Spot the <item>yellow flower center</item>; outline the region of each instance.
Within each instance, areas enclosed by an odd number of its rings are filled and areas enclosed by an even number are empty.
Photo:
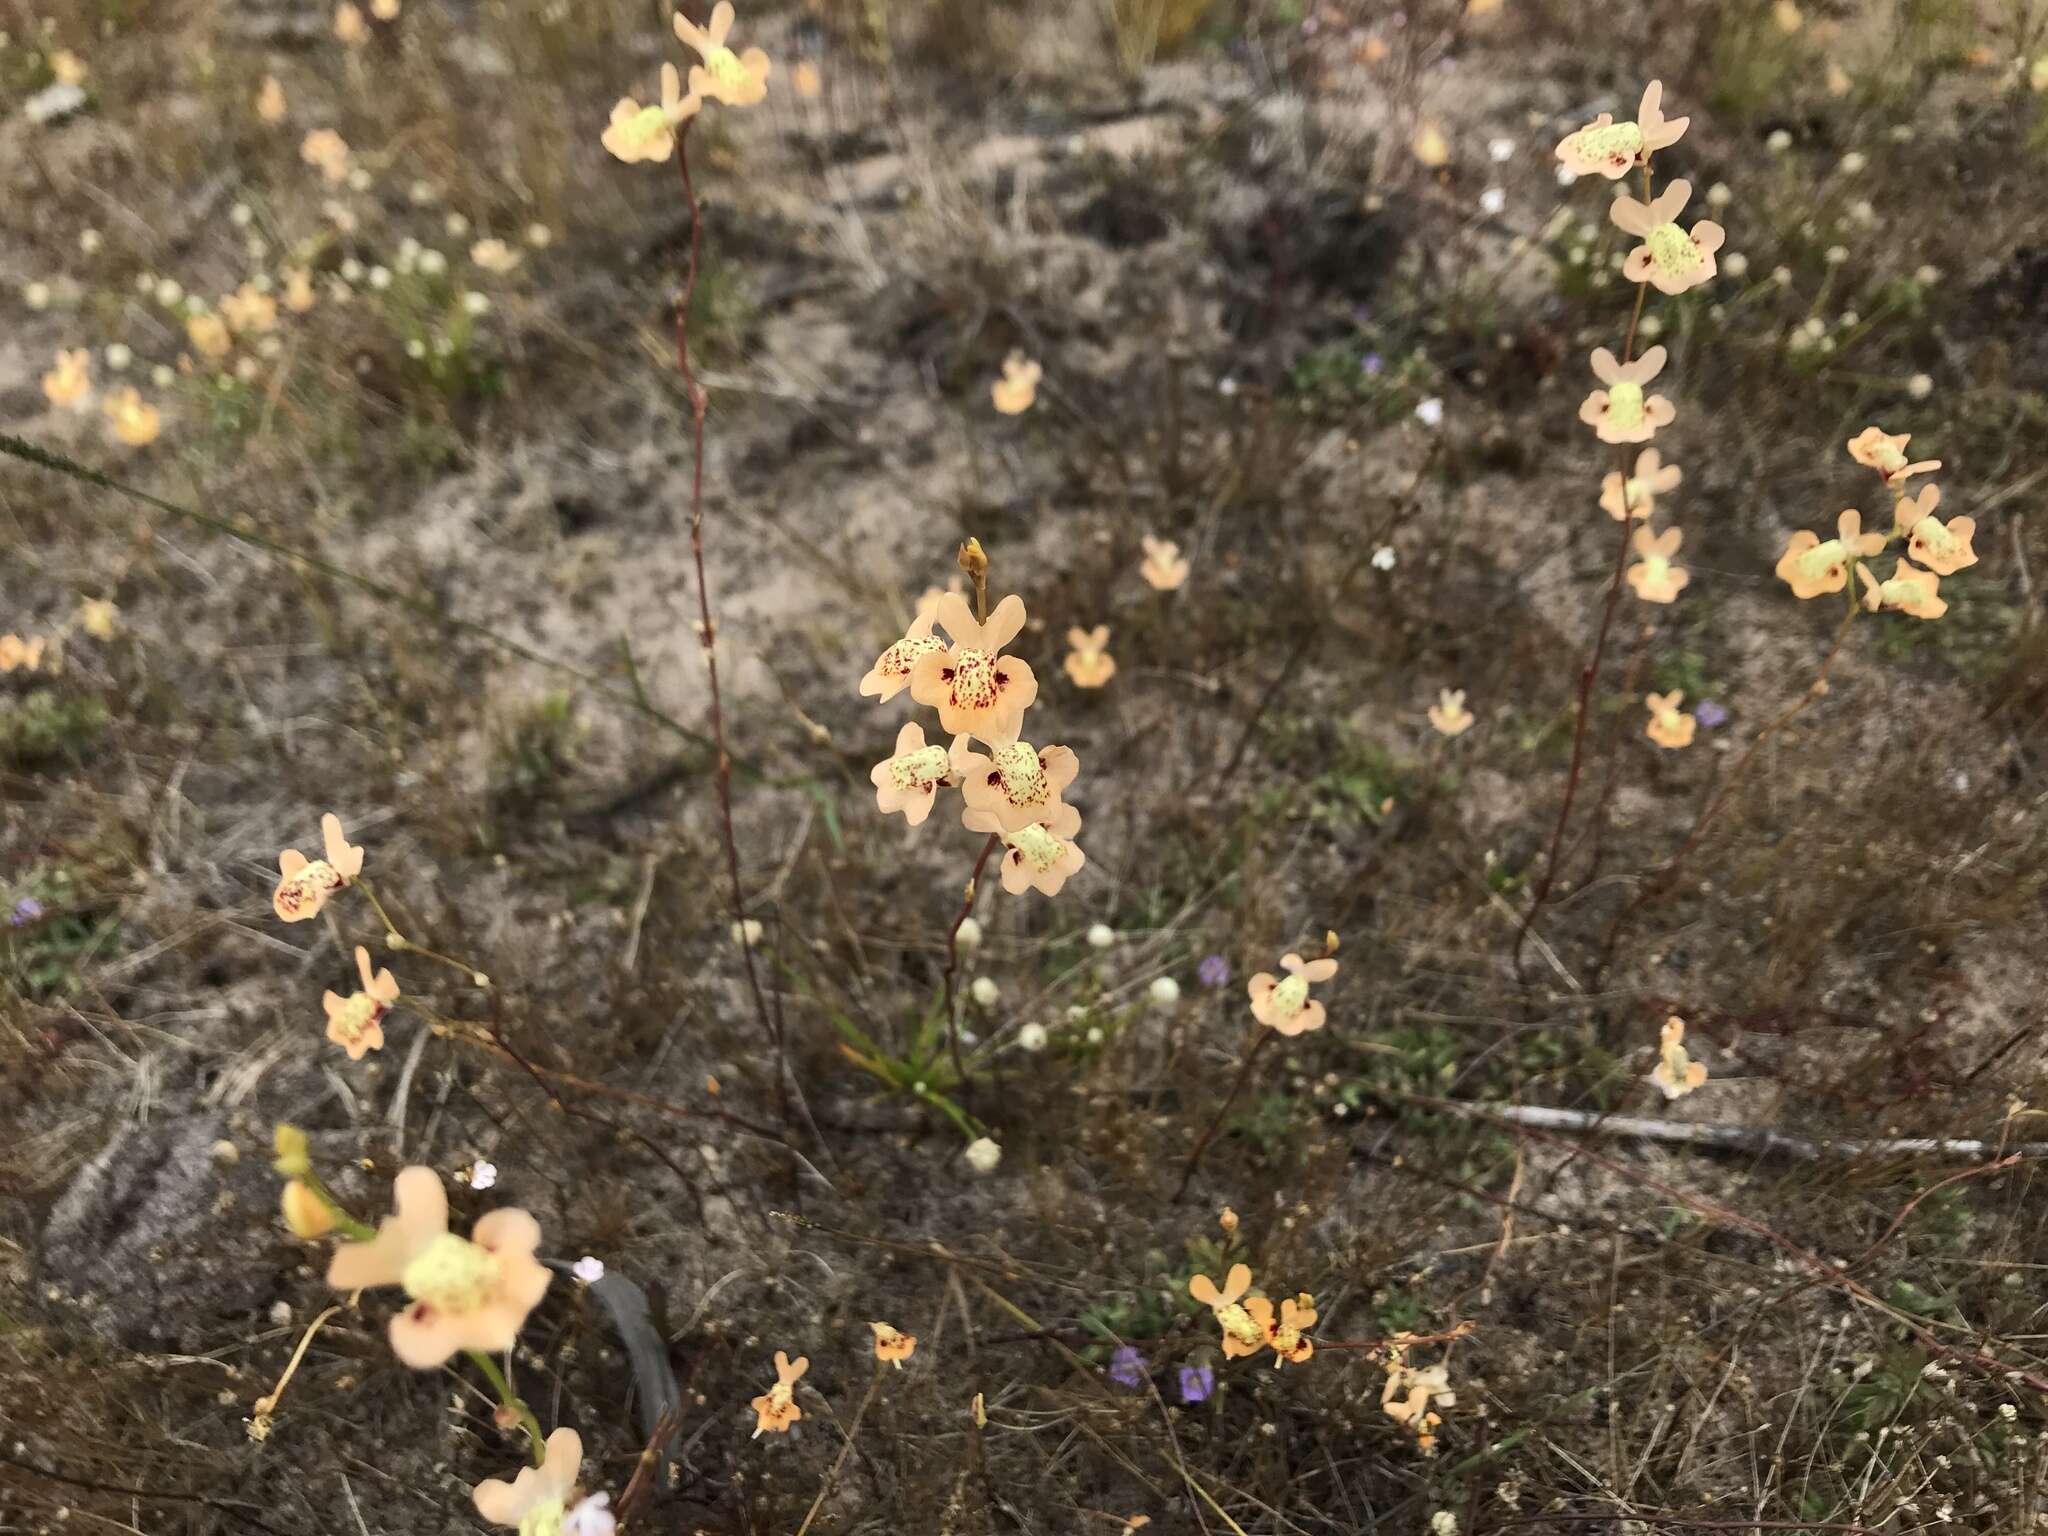
[[[906,791],[926,789],[945,777],[949,770],[948,754],[944,747],[933,745],[892,758],[890,762],[891,778],[897,789]]]
[[[359,1040],[367,1028],[378,1020],[384,1010],[383,1005],[364,992],[358,991],[351,995],[333,1017],[332,1022],[337,1033],[350,1043]]]
[[[1680,713],[1676,708],[1666,707],[1657,712],[1657,723],[1659,730],[1668,734],[1675,734],[1680,728]]]
[[[1651,555],[1644,558],[1645,584],[1653,586],[1662,586],[1667,583],[1671,569],[1669,560],[1661,556]]]
[[[1009,844],[1035,872],[1044,873],[1059,863],[1067,851],[1064,842],[1052,834],[1041,824],[1035,823],[1007,836]]]
[[[1907,577],[1896,577],[1881,584],[1880,591],[1883,602],[1887,605],[1904,609],[1919,605],[1925,601],[1927,590],[1925,582]]]
[[[1632,428],[1641,423],[1644,417],[1644,392],[1640,383],[1620,382],[1609,387],[1608,412],[1610,420],[1619,427]]]
[[[1028,744],[1020,742],[994,750],[993,758],[1005,797],[1015,806],[1036,806],[1047,799],[1049,786],[1036,750]]]
[[[1276,1011],[1283,1016],[1290,1017],[1304,1009],[1308,997],[1309,983],[1300,974],[1291,974],[1276,985],[1271,995],[1272,1002]]]
[[[1577,136],[1579,148],[1588,158],[1612,161],[1631,161],[1641,151],[1644,141],[1640,126],[1632,120],[1610,124],[1605,127],[1582,129]]]
[[[1240,1303],[1232,1303],[1214,1310],[1220,1329],[1227,1335],[1245,1344],[1262,1344],[1265,1339],[1264,1332]]]
[[[738,57],[730,48],[719,46],[709,51],[705,56],[704,62],[707,69],[720,86],[726,89],[732,89],[746,84],[749,78],[748,73]]]
[[[952,699],[955,705],[972,709],[987,709],[996,702],[999,688],[995,654],[963,648],[954,654],[951,679]]]
[[[1921,519],[1912,531],[1912,538],[1934,555],[1945,558],[1958,547],[1959,542],[1937,518],[1931,516]]]
[[[1803,580],[1812,581],[1823,579],[1847,559],[1847,549],[1838,537],[1823,542],[1799,556],[1796,566]]]
[[[486,1303],[500,1278],[500,1260],[474,1242],[444,1232],[404,1269],[400,1282],[408,1295],[437,1309],[458,1315],[477,1311]]]
[[[1624,508],[1633,509],[1647,504],[1649,497],[1647,483],[1643,478],[1631,476],[1624,481]]]
[[[658,105],[649,105],[642,108],[626,123],[624,135],[629,142],[638,145],[646,145],[659,142],[662,137],[670,131],[670,124],[664,109]]]
[[[1654,226],[1645,239],[1653,264],[1661,271],[1674,277],[1688,274],[1699,264],[1699,252],[1690,236],[1675,222]]]
[[[560,1536],[565,1512],[564,1500],[551,1499],[529,1510],[519,1523],[518,1530],[519,1536]]]

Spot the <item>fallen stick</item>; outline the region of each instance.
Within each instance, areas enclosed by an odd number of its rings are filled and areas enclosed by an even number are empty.
[[[1541,1128],[1584,1131],[1700,1146],[1721,1147],[1816,1161],[1829,1157],[1937,1155],[1977,1157],[2010,1154],[2028,1158],[2048,1157],[2048,1142],[2002,1144],[1978,1139],[1900,1138],[1810,1140],[1763,1127],[1689,1122],[1541,1106],[1483,1104],[1469,1101],[1431,1099],[1430,1105],[1468,1117]]]

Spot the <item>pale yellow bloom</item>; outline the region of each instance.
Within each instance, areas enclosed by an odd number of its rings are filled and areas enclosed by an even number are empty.
[[[1147,584],[1160,591],[1175,591],[1184,584],[1190,572],[1190,564],[1181,554],[1176,542],[1156,538],[1148,534],[1142,537],[1145,558],[1139,572]]]
[[[558,1536],[563,1528],[563,1516],[577,1487],[584,1447],[577,1432],[567,1427],[555,1430],[546,1440],[541,1465],[522,1469],[510,1484],[498,1479],[484,1479],[473,1489],[473,1501],[480,1517],[494,1525],[515,1528],[524,1536]]]
[[[47,399],[56,407],[77,411],[85,410],[90,402],[90,354],[85,348],[56,352],[54,368],[42,376],[42,389]]]
[[[489,238],[474,243],[470,253],[472,261],[481,268],[495,274],[509,273],[521,264],[523,257],[521,253],[501,239]]]
[[[1440,689],[1438,702],[1426,710],[1429,723],[1440,735],[1454,737],[1469,729],[1474,722],[1474,716],[1466,709],[1466,690]]]
[[[736,17],[731,0],[717,0],[708,27],[699,28],[678,12],[673,19],[677,38],[700,53],[704,64],[692,66],[689,79],[691,97],[720,101],[729,106],[740,107],[755,104],[765,97],[771,61],[758,46],[736,55],[725,43]]]
[[[674,65],[664,63],[660,71],[660,102],[643,107],[632,97],[621,98],[612,109],[610,121],[600,139],[605,149],[624,163],[665,162],[674,150],[676,127],[699,111],[702,99],[693,91],[687,98],[681,94],[679,73]]]
[[[286,94],[279,80],[274,76],[265,76],[256,100],[256,111],[260,120],[268,124],[280,123],[286,117],[288,109]]]
[[[1444,166],[1450,158],[1449,142],[1441,129],[1433,122],[1426,122],[1419,125],[1411,141],[1411,151],[1419,162],[1426,167],[1434,169]]]
[[[202,311],[188,316],[186,323],[187,336],[194,348],[203,356],[210,359],[217,359],[226,355],[232,348],[232,337],[228,324],[220,314],[212,311]]]
[[[336,38],[345,45],[352,47],[360,46],[367,40],[368,30],[361,10],[348,0],[343,0],[335,9],[333,21],[333,31]]]
[[[74,53],[66,49],[59,49],[50,54],[48,61],[52,76],[58,83],[73,86],[82,86],[87,74],[86,66]]]
[[[1697,725],[1696,717],[1678,709],[1684,698],[1682,691],[1675,690],[1667,694],[1650,693],[1645,700],[1650,716],[1645,733],[1652,742],[1667,749],[1681,749],[1693,743]]]
[[[393,21],[401,14],[402,0],[371,0],[370,9],[372,17],[381,22]]]
[[[236,292],[223,298],[219,306],[221,315],[236,333],[266,333],[275,327],[278,308],[277,299],[245,282]]]
[[[1672,557],[1682,544],[1682,531],[1675,527],[1667,529],[1662,535],[1654,535],[1646,524],[1635,529],[1633,539],[1634,550],[1641,558],[1627,570],[1627,580],[1640,599],[1659,604],[1672,602],[1689,583],[1689,572],[1673,563]]]
[[[305,163],[318,169],[327,182],[337,185],[347,180],[350,168],[350,150],[346,141],[333,129],[318,129],[309,132],[301,142],[301,157]]]
[[[362,987],[345,999],[328,989],[321,999],[327,1020],[327,1040],[343,1047],[351,1061],[360,1060],[367,1051],[381,1049],[384,1042],[382,1019],[401,994],[389,968],[373,971],[366,947],[356,946],[355,955]]]
[[[144,402],[135,388],[128,387],[105,398],[103,407],[109,419],[111,432],[119,442],[130,447],[146,446],[158,437],[161,426],[160,414],[156,408]]]
[[[1652,1081],[1668,1100],[1674,1100],[1695,1091],[1705,1083],[1708,1074],[1704,1064],[1691,1060],[1683,1044],[1686,1027],[1682,1019],[1672,1015],[1663,1025],[1660,1036],[1659,1061],[1651,1075]]]
[[[1581,405],[1580,420],[1594,426],[1599,439],[1614,444],[1645,442],[1676,417],[1675,407],[1662,394],[1646,394],[1644,387],[1659,375],[1668,356],[1664,346],[1651,346],[1635,361],[1622,365],[1606,347],[1595,348],[1590,358],[1592,370],[1605,388],[1595,388]]]
[[[992,403],[1001,414],[1015,415],[1028,411],[1035,401],[1036,389],[1042,375],[1042,366],[1035,361],[1027,359],[1021,351],[1012,351],[1004,360],[1002,376],[991,385]]]
[[[79,615],[79,624],[88,636],[103,642],[110,641],[115,634],[117,618],[117,607],[112,601],[104,599],[83,599],[80,604]]]
[[[808,1357],[800,1357],[792,1362],[783,1351],[777,1351],[774,1357],[777,1380],[767,1393],[754,1398],[751,1403],[757,1415],[756,1438],[764,1432],[784,1433],[803,1416],[794,1399],[794,1387],[808,1369]]]

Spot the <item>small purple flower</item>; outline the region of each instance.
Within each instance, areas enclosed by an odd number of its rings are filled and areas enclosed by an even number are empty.
[[[1384,360],[1378,352],[1374,351],[1365,353],[1361,360],[1361,369],[1366,376],[1377,376],[1382,370],[1384,366]]]
[[[32,897],[25,897],[20,899],[13,908],[10,918],[11,926],[20,927],[25,926],[42,918],[45,910],[40,903]]]
[[[1179,1384],[1183,1404],[1201,1403],[1213,1394],[1215,1380],[1213,1368],[1206,1366],[1184,1367],[1179,1370]]]
[[[1198,964],[1197,977],[1203,986],[1213,989],[1222,987],[1229,981],[1231,973],[1229,962],[1221,954],[1210,954]]]
[[[1146,1375],[1141,1354],[1134,1346],[1125,1345],[1117,1348],[1113,1355],[1109,1371],[1110,1378],[1119,1385],[1133,1390],[1143,1387]]]
[[[1695,717],[1699,725],[1711,729],[1725,724],[1729,717],[1729,713],[1723,706],[1712,700],[1702,700],[1695,710]]]

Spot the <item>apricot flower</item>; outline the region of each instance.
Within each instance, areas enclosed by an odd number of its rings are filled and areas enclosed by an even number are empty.
[[[275,76],[265,76],[257,97],[256,110],[260,120],[268,124],[274,124],[283,120],[288,110],[285,91]]]
[[[976,819],[969,829],[1009,834],[1053,817],[1061,805],[1061,794],[1078,774],[1078,758],[1065,745],[1038,749],[1021,740],[983,754],[969,750],[964,741],[956,744],[951,763],[959,775],[968,815]]]
[[[302,267],[286,268],[284,300],[285,307],[293,313],[304,313],[313,308],[317,301],[309,270]]]
[[[141,399],[138,391],[131,386],[107,397],[102,404],[109,419],[110,429],[117,440],[126,446],[141,447],[153,442],[160,433],[161,419],[158,410]]]
[[[1907,552],[1915,560],[1940,576],[1947,576],[1978,562],[1972,544],[1976,523],[1969,516],[1959,516],[1944,522],[1933,513],[1940,500],[1939,488],[1930,484],[1916,497],[1902,498],[1897,506],[1896,515],[1900,530],[1911,532]]]
[[[360,46],[367,40],[368,30],[361,10],[354,4],[345,0],[337,6],[334,16],[333,30],[337,40],[348,46]]]
[[[1309,985],[1328,980],[1336,974],[1340,963],[1329,956],[1305,963],[1297,953],[1284,954],[1280,963],[1287,976],[1278,980],[1269,973],[1258,973],[1248,980],[1248,994],[1254,1019],[1286,1037],[1320,1029],[1326,1021],[1325,1005],[1309,996]]]
[[[1566,136],[1556,147],[1556,156],[1573,175],[1599,174],[1611,180],[1621,178],[1655,151],[1675,143],[1684,134],[1690,118],[1666,120],[1661,110],[1661,81],[1651,81],[1644,90],[1635,121],[1615,122],[1608,112]]]
[[[344,888],[361,873],[365,850],[347,843],[339,818],[328,812],[321,819],[325,858],[310,862],[298,850],[289,848],[281,852],[278,860],[281,877],[272,901],[277,917],[286,922],[304,921],[317,915],[332,895]]]
[[[1106,648],[1110,634],[1109,626],[1099,625],[1091,630],[1070,627],[1067,637],[1071,650],[1064,662],[1066,673],[1077,688],[1101,688],[1115,675],[1116,663]]]
[[[876,1321],[870,1324],[874,1337],[874,1349],[877,1360],[892,1363],[900,1370],[903,1361],[911,1356],[918,1342],[915,1336],[903,1333],[888,1323]]]
[[[350,1060],[360,1060],[368,1050],[381,1049],[385,1039],[380,1021],[400,996],[400,990],[388,968],[372,972],[369,953],[364,946],[355,947],[355,956],[362,986],[345,1000],[331,990],[324,992],[322,1001],[327,1019],[327,1039],[345,1049]]]
[[[1774,572],[1791,586],[1794,596],[1802,600],[1842,590],[1847,582],[1848,565],[1878,553],[1886,543],[1882,534],[1862,534],[1860,512],[1849,508],[1838,516],[1838,537],[1824,541],[1807,529],[1794,533]]]
[[[915,664],[923,655],[943,652],[947,649],[945,641],[931,634],[942,592],[932,591],[920,600],[917,614],[906,634],[884,651],[860,681],[859,693],[874,696],[886,702],[909,685]]]
[[[1267,1344],[1266,1328],[1253,1318],[1242,1300],[1251,1287],[1252,1273],[1247,1265],[1239,1263],[1230,1267],[1221,1291],[1207,1275],[1197,1274],[1190,1278],[1189,1293],[1195,1301],[1210,1308],[1221,1331],[1223,1352],[1227,1358],[1242,1358],[1255,1354]]]
[[[1454,1405],[1457,1397],[1448,1387],[1448,1366],[1441,1364],[1419,1368],[1407,1364],[1404,1350],[1397,1344],[1392,1350],[1388,1365],[1388,1378],[1383,1388],[1381,1404],[1383,1412],[1415,1435],[1418,1447],[1425,1455],[1435,1455],[1435,1430],[1442,1417],[1431,1409],[1432,1402],[1445,1407]]]
[[[1706,219],[1695,224],[1689,235],[1675,219],[1690,197],[1691,185],[1686,179],[1676,179],[1647,204],[1627,195],[1616,199],[1610,208],[1610,219],[1620,229],[1645,241],[1631,250],[1624,263],[1623,276],[1633,282],[1647,282],[1669,296],[1682,293],[1711,279],[1717,270],[1713,255],[1725,242],[1725,232],[1720,224]]]
[[[951,781],[955,769],[944,746],[926,743],[922,726],[912,721],[901,726],[892,755],[871,769],[871,781],[876,787],[878,808],[883,815],[901,811],[910,826],[920,825],[929,816],[938,789]]]
[[[1675,690],[1668,694],[1650,693],[1645,700],[1650,716],[1645,733],[1648,738],[1661,747],[1669,749],[1680,749],[1689,746],[1694,739],[1697,723],[1696,717],[1678,709],[1684,698],[1682,691]]]
[[[472,1490],[477,1513],[490,1524],[515,1528],[524,1536],[552,1536],[563,1529],[561,1520],[580,1476],[583,1448],[579,1433],[567,1427],[557,1429],[547,1439],[541,1465],[522,1469],[510,1484],[498,1479],[485,1479]]]
[[[1858,575],[1865,589],[1864,606],[1870,611],[1886,609],[1902,612],[1920,619],[1937,619],[1947,612],[1949,604],[1939,596],[1940,578],[1933,573],[1920,571],[1899,559],[1892,578],[1882,581],[1871,574],[1867,566],[1858,565]]]
[[[217,359],[227,354],[233,345],[230,329],[221,315],[210,311],[203,311],[189,316],[186,323],[187,336],[195,349],[206,358]]]
[[[1654,513],[1656,497],[1675,489],[1683,479],[1682,470],[1675,464],[1663,465],[1658,449],[1646,448],[1638,454],[1633,473],[1625,478],[1617,471],[1609,471],[1603,479],[1600,506],[1617,521],[1629,516],[1647,519]]]
[[[1667,1019],[1660,1033],[1660,1058],[1650,1077],[1668,1101],[1674,1100],[1692,1092],[1704,1084],[1708,1075],[1705,1065],[1691,1060],[1683,1044],[1686,1027],[1682,1019],[1672,1016]]]
[[[1067,880],[1086,865],[1085,854],[1073,840],[1082,828],[1077,808],[1061,802],[1045,819],[1012,831],[999,833],[1007,850],[1001,861],[1001,880],[1005,891],[1015,896],[1030,887],[1049,897],[1057,895]],[[999,822],[994,812],[970,810],[963,814],[963,824],[970,830],[998,833]]]
[[[686,98],[681,93],[681,77],[674,65],[664,63],[660,71],[660,102],[643,107],[632,97],[622,97],[614,106],[607,128],[601,136],[603,147],[619,160],[626,163],[667,161],[674,148],[676,127],[699,111],[702,102],[695,90]]]
[[[1682,531],[1674,526],[1660,535],[1653,534],[1646,524],[1635,529],[1632,545],[1641,559],[1627,570],[1627,579],[1639,598],[1654,603],[1671,603],[1690,582],[1689,572],[1673,564],[1671,559],[1682,543]]]
[[[1001,377],[991,385],[992,404],[1000,413],[1008,415],[1021,414],[1029,409],[1035,401],[1036,388],[1042,376],[1042,367],[1037,361],[1027,359],[1021,351],[1012,351],[1004,360]]]
[[[320,170],[324,179],[331,184],[339,184],[348,178],[350,154],[348,143],[332,129],[317,129],[309,132],[301,142],[301,157],[305,163]]]
[[[1030,666],[1019,659],[1001,654],[1002,648],[1022,630],[1027,615],[1022,599],[1013,594],[1002,599],[985,623],[977,621],[963,596],[947,593],[938,601],[936,620],[952,639],[950,647],[922,652],[911,665],[910,690],[915,701],[938,709],[943,730],[950,735],[971,734],[990,746],[1006,746],[1018,739],[1022,714],[1036,698],[1037,682]]]
[[[234,294],[224,297],[219,306],[222,317],[235,332],[268,332],[275,327],[278,305],[276,299],[245,282]]]
[[[1246,1311],[1263,1330],[1267,1344],[1275,1351],[1275,1369],[1285,1363],[1304,1363],[1313,1356],[1314,1346],[1305,1331],[1315,1323],[1317,1316],[1312,1297],[1307,1293],[1300,1293],[1297,1297],[1281,1300],[1277,1322],[1273,1304],[1263,1296],[1246,1301]]]
[[[1662,395],[1645,395],[1644,387],[1661,372],[1667,357],[1666,349],[1660,345],[1649,347],[1642,357],[1624,365],[1605,347],[1595,348],[1590,359],[1593,372],[1605,387],[1592,390],[1580,407],[1580,419],[1594,427],[1601,441],[1618,444],[1648,441],[1656,431],[1675,419],[1675,407]]]
[[[448,1209],[444,1187],[432,1169],[416,1166],[403,1169],[394,1184],[395,1215],[384,1218],[372,1240],[341,1244],[329,1264],[328,1284],[344,1292],[398,1284],[412,1303],[392,1320],[389,1337],[400,1361],[413,1369],[435,1369],[461,1350],[502,1351],[511,1348],[525,1319],[546,1292],[552,1274],[534,1255],[541,1237],[538,1223],[524,1210],[508,1207],[489,1212],[477,1221],[468,1240],[447,1231]]]
[[[55,406],[76,411],[85,409],[90,400],[90,354],[85,348],[56,352],[54,368],[42,376],[42,389],[47,399]]]
[[[1879,472],[1887,485],[1896,488],[1912,476],[1940,469],[1941,460],[1910,462],[1904,450],[1912,434],[1887,434],[1878,426],[1869,426],[1847,443],[1847,451],[1856,462]]]
[[[800,1357],[792,1363],[784,1352],[776,1351],[774,1362],[778,1379],[768,1392],[752,1399],[751,1404],[757,1415],[756,1438],[764,1432],[785,1432],[803,1416],[794,1399],[794,1386],[808,1369],[808,1357]]]
[[[699,28],[677,12],[673,26],[679,39],[702,55],[703,65],[691,67],[689,79],[691,99],[713,99],[738,108],[758,103],[766,96],[766,85],[771,66],[767,54],[757,46],[737,55],[725,44],[736,17],[731,0],[717,0],[707,28]]]
[[[1429,707],[1426,713],[1430,725],[1443,736],[1454,737],[1469,729],[1474,722],[1474,716],[1466,709],[1466,690],[1440,689],[1438,703]]]
[[[510,272],[519,266],[523,260],[523,255],[502,239],[488,238],[474,243],[470,252],[471,260],[479,267],[494,274],[502,275]]]
[[[43,651],[45,643],[41,635],[31,635],[26,641],[18,635],[0,635],[0,672],[12,672],[18,667],[25,672],[33,672],[43,664]]]
[[[1146,557],[1139,571],[1145,581],[1156,590],[1173,591],[1185,583],[1190,571],[1189,563],[1180,553],[1179,546],[1172,541],[1158,539],[1148,534],[1141,538]]]

